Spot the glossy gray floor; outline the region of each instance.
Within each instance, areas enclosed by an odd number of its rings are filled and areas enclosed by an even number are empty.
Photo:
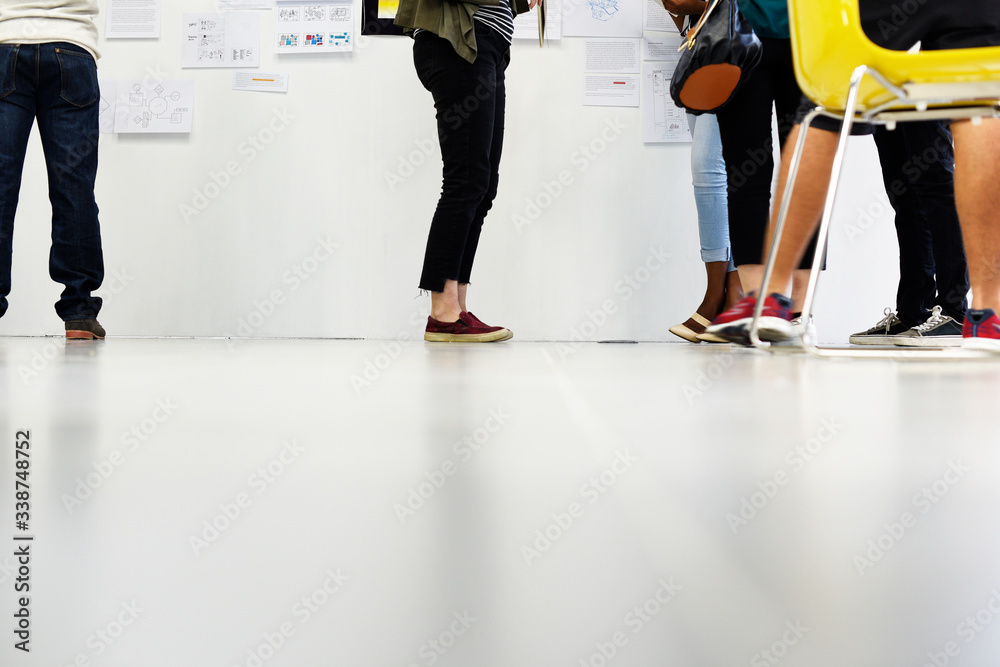
[[[110,340],[100,343],[0,338],[0,466],[2,665],[162,667],[450,667],[870,666],[995,665],[1000,649],[1000,449],[997,438],[1000,362],[828,361],[685,344],[580,346],[522,343],[476,346],[353,341]],[[27,532],[15,528],[16,441],[21,430],[30,431],[30,518]],[[16,650],[18,565],[14,551],[30,545],[30,655]]]

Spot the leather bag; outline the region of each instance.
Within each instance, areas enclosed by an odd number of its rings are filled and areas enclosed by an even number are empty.
[[[761,58],[762,44],[750,25],[739,11],[737,0],[711,0],[697,24],[688,31],[687,39],[681,46],[681,55],[671,83],[670,94],[675,103],[695,115],[716,112],[725,105]]]

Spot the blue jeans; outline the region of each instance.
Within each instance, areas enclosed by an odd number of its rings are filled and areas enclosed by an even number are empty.
[[[47,168],[50,200],[52,208],[52,243],[49,260],[50,277],[66,287],[55,307],[61,320],[95,318],[101,308],[101,299],[90,294],[102,284],[104,271],[97,207],[94,194],[98,157],[99,123],[99,97],[96,62],[87,51],[76,45],[56,42],[30,45],[0,44],[0,317],[6,312],[11,285],[12,235],[28,138],[33,124],[37,120]]]
[[[446,280],[456,280],[461,284],[469,283],[484,221],[497,192],[504,131],[505,103],[505,71],[509,45],[499,33],[476,20],[475,29],[478,51],[475,62],[470,63],[458,56],[449,42],[430,32],[421,32],[415,36],[413,56],[417,75],[422,84],[433,96],[443,163],[443,183],[441,195],[431,223],[419,288],[442,293]]]
[[[706,114],[700,117],[689,114],[687,117],[693,140],[691,158],[692,179],[698,215],[701,257],[704,262],[729,261],[729,271],[735,270],[730,247],[727,190],[727,178],[717,117],[711,114]]]

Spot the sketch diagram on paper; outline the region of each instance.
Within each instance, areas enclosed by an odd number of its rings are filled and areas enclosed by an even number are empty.
[[[184,14],[184,38],[182,50],[182,67],[255,67],[259,65],[260,31],[260,20],[258,15],[253,15],[243,12],[232,12],[225,14],[202,13]]]
[[[304,13],[304,21],[326,21],[326,6],[322,5],[310,5],[303,7]]]
[[[172,103],[175,107],[181,96],[180,92],[175,90],[168,92],[162,85],[157,84],[153,90],[156,96],[147,98],[145,94],[141,83],[137,83],[132,86],[132,91],[129,95],[128,114],[131,123],[141,125],[143,129],[148,129],[152,120],[156,119],[174,124],[182,124],[184,114],[180,111],[171,111]]]
[[[199,47],[223,47],[225,43],[225,38],[224,34],[216,33],[202,33],[199,40]]]
[[[275,53],[299,53],[344,52],[353,50],[353,25],[352,4],[344,2],[317,4],[305,2],[282,7],[279,3],[276,19],[275,32],[277,36]]]
[[[118,80],[117,110],[115,126],[115,131],[119,133],[182,133],[191,132],[194,90],[194,81],[154,81],[146,80]]]
[[[612,19],[619,10],[619,4],[617,0],[587,0],[587,4],[591,8],[592,18],[601,21],[608,21]]]
[[[647,143],[688,142],[691,138],[684,111],[674,104],[669,90],[676,63],[672,62],[643,63],[644,78],[642,108],[642,121],[643,141]]]

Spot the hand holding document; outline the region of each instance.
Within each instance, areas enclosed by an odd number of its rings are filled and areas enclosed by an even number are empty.
[[[514,20],[514,40],[538,40],[540,48],[548,41],[561,39],[561,0],[528,0],[529,10],[537,10],[536,12],[524,11],[518,14]]]
[[[533,9],[537,6],[538,10],[537,14],[538,22],[538,30],[539,44],[540,48],[544,46],[545,24],[546,17],[545,12],[544,0],[529,0],[529,10]]]

